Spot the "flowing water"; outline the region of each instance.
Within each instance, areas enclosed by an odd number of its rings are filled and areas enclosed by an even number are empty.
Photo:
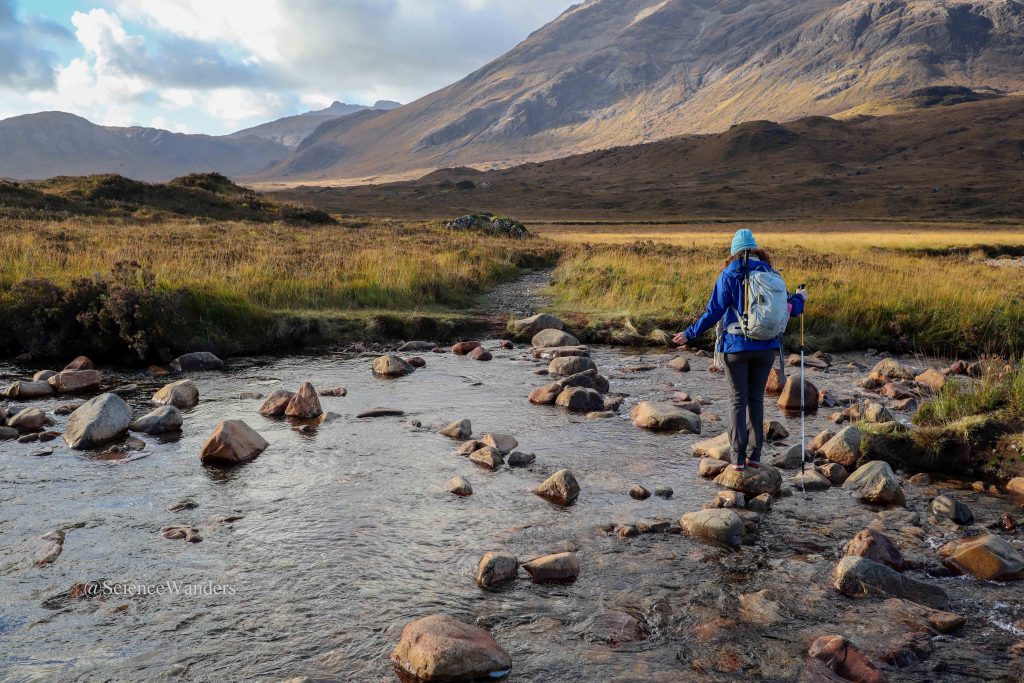
[[[545,381],[527,350],[498,351],[490,364],[448,354],[423,354],[429,365],[398,381],[374,378],[368,357],[346,354],[232,360],[223,372],[193,373],[203,401],[188,413],[180,439],[145,438],[146,449],[120,462],[71,451],[60,440],[47,444],[0,443],[0,679],[7,681],[280,680],[299,675],[324,680],[395,681],[388,657],[407,621],[438,612],[487,627],[513,657],[512,681],[792,680],[799,674],[808,644],[819,635],[841,632],[869,651],[908,632],[880,601],[853,601],[832,591],[828,577],[846,542],[877,515],[838,490],[780,500],[753,542],[735,553],[701,544],[673,532],[620,539],[603,526],[658,516],[673,520],[711,500],[717,486],[699,478],[691,447],[700,436],[652,434],[633,427],[627,416],[634,403],[687,391],[705,399],[704,439],[725,429],[706,412],[726,413],[726,380],[706,371],[708,359],[692,357],[693,373],[679,374],[663,367],[667,356],[597,347],[593,360],[611,377],[612,391],[630,394],[617,418],[593,419],[526,402],[528,392]],[[890,681],[1021,680],[1019,663],[1006,652],[1024,628],[1019,586],[933,576],[953,595],[953,609],[969,617],[968,626],[953,636],[930,636],[921,663],[889,670]],[[579,551],[580,579],[569,585],[533,585],[524,576],[505,590],[485,593],[474,585],[475,565],[484,551],[506,549],[524,558],[569,548]],[[457,444],[434,430],[461,417],[472,419],[474,434],[509,433],[538,458],[531,468],[486,471],[454,453]],[[239,399],[240,392],[295,388],[305,380],[323,388],[345,385],[349,396],[322,399],[324,409],[340,416],[300,432],[300,423],[258,416],[259,401]],[[271,444],[256,461],[230,470],[206,469],[197,459],[200,446],[219,420],[242,418]],[[530,488],[561,467],[573,470],[583,490],[576,506],[560,509],[533,495]],[[845,368],[850,361],[874,362],[864,356],[844,356],[814,381],[840,395],[854,395],[853,381],[865,371]],[[129,400],[138,415],[147,410],[146,399],[164,382],[144,373],[109,373],[109,385],[137,382],[141,388]],[[1008,499],[960,492],[981,522],[1020,508]],[[67,531],[62,555],[48,568],[32,566],[40,536],[56,528]],[[633,483],[672,486],[674,498],[635,501],[626,494]],[[924,556],[951,531],[926,525],[919,538],[900,536]],[[170,524],[196,527],[203,542],[164,539],[159,531]],[[447,494],[444,482],[458,473],[469,478],[475,493],[466,499]],[[376,405],[403,409],[404,417],[357,419],[357,414]],[[908,490],[911,509],[922,510],[939,486]],[[95,595],[68,597],[74,583],[100,582]],[[0,365],[0,379],[23,377],[33,369]],[[800,419],[781,417],[772,405],[768,417],[783,419],[797,443]],[[830,425],[822,413],[810,419],[809,436]],[[169,506],[188,498],[198,506],[172,513]],[[50,410],[62,400],[22,402]],[[652,360],[655,370],[622,371]],[[29,456],[52,446],[52,455]]]

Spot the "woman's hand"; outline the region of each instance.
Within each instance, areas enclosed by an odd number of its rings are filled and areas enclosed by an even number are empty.
[[[672,342],[678,346],[685,346],[688,342],[687,338],[683,332],[681,332],[672,337]]]

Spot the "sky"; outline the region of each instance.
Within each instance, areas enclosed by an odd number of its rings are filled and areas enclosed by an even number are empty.
[[[0,119],[36,111],[59,110],[77,114],[101,125],[141,125],[191,133],[223,134],[280,117],[329,106],[334,100],[363,105],[383,99],[406,103],[457,80],[504,53],[579,0],[0,0]]]

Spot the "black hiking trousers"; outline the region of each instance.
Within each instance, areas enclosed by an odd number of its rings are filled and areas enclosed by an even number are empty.
[[[748,458],[747,450],[752,436],[754,443],[748,459],[754,462],[760,462],[764,438],[764,394],[769,375],[778,353],[778,349],[770,350],[747,351],[725,354],[726,368],[732,391],[732,409],[729,433],[730,445],[736,464],[745,464]]]

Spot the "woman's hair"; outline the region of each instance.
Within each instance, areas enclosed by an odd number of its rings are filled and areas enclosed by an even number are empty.
[[[771,266],[771,259],[768,253],[763,248],[756,248],[735,254],[726,260],[723,265],[723,271],[731,265],[735,261],[742,259],[745,253],[749,253],[752,258],[759,260]]]

